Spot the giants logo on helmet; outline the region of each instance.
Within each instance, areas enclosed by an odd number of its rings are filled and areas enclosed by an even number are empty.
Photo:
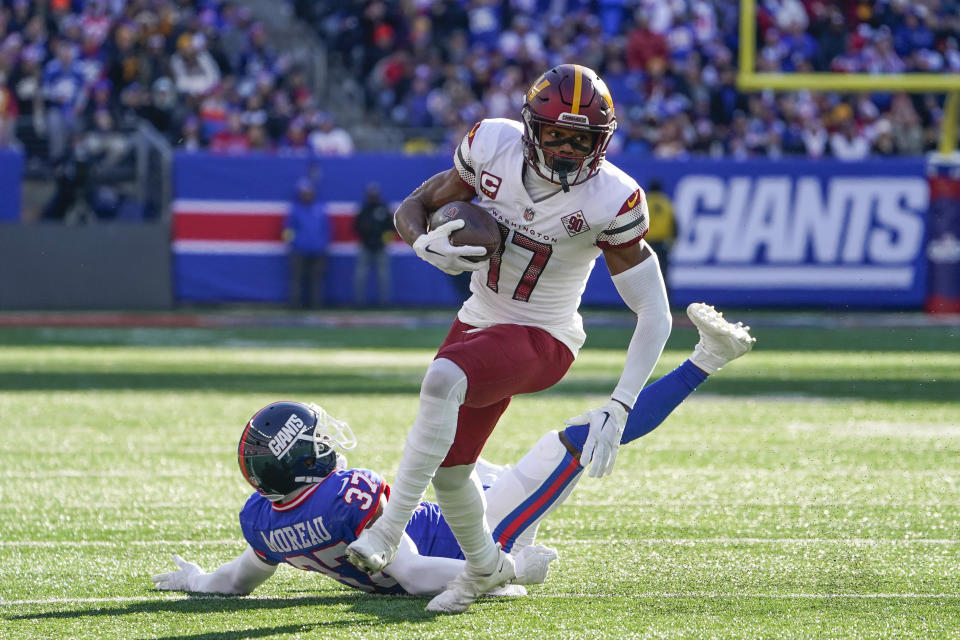
[[[283,426],[269,443],[268,446],[270,450],[278,459],[288,452],[290,448],[300,435],[306,426],[297,414],[291,414]]]
[[[479,184],[481,190],[489,199],[495,199],[500,187],[502,180],[501,178],[483,170],[481,173]]]

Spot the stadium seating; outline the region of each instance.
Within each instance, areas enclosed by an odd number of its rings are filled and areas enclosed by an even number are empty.
[[[540,71],[561,61],[577,61],[599,70],[615,97],[620,123],[610,153],[646,153],[670,159],[696,154],[738,157],[831,156],[854,160],[870,155],[914,155],[933,147],[942,106],[936,96],[881,95],[853,96],[808,93],[743,94],[734,87],[738,4],[735,0],[619,1],[556,0],[416,2],[297,0],[276,3],[315,29],[328,51],[329,76],[354,89],[362,107],[324,92],[329,104],[321,104],[305,72],[277,47],[246,5],[218,0],[52,0],[48,2],[0,1],[0,145],[22,145],[29,157],[28,167],[56,168],[93,149],[120,168],[125,160],[124,137],[141,120],[149,121],[174,147],[233,153],[250,152],[344,154],[358,147],[447,151],[478,118],[516,115],[524,91]],[[960,19],[955,2],[821,2],[817,0],[774,0],[758,3],[758,71],[908,72],[960,72]],[[374,137],[363,134],[385,122],[392,135]]]

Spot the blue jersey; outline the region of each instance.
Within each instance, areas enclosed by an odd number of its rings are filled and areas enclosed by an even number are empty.
[[[346,548],[367,525],[376,513],[381,497],[389,494],[389,488],[381,475],[366,469],[336,470],[322,481],[287,503],[273,503],[256,493],[250,497],[240,513],[240,522],[244,537],[257,554],[266,561],[273,563],[285,562],[299,569],[320,572],[346,585],[369,592],[392,594],[405,593],[396,580],[382,573],[369,575],[350,564],[346,559]]]
[[[346,561],[346,546],[355,540],[375,515],[382,496],[389,496],[389,487],[381,475],[369,469],[337,470],[288,503],[273,503],[257,493],[250,496],[240,513],[240,522],[244,538],[261,558],[272,563],[284,562],[300,569],[322,573],[345,585],[373,593],[390,594],[406,594],[405,590],[387,573],[379,572],[370,576]],[[459,558],[463,556],[437,505],[425,502],[419,506],[406,529],[422,555]]]
[[[437,504],[426,502],[422,502],[415,511],[405,530],[408,535],[417,546],[420,555],[427,556],[464,559],[464,556],[451,530],[445,520]]]

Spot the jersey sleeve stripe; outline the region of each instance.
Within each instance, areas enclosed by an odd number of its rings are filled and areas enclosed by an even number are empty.
[[[372,504],[369,512],[361,521],[355,531],[355,535],[359,537],[362,531],[366,528],[370,521],[377,512],[377,507],[379,506],[381,498],[384,493],[384,488],[387,483],[381,483],[380,488],[376,495],[376,497]],[[389,491],[386,492],[389,496]]]
[[[461,183],[473,190],[475,194],[476,192],[476,188],[471,184],[465,180],[463,179],[462,175],[458,175],[458,176],[461,181]]]
[[[471,174],[475,175],[475,171],[471,165],[467,161],[463,156],[462,145],[458,145],[457,152],[458,158],[460,162],[461,167],[465,170]]]
[[[611,229],[605,229],[604,232],[607,235],[615,235],[629,230],[646,221],[644,216],[639,216],[630,222],[620,227],[615,228]]]
[[[476,193],[476,171],[469,159],[469,149],[468,140],[464,139],[457,148],[453,157],[454,165],[461,182],[467,186]],[[467,145],[466,151],[463,147]]]
[[[620,249],[629,247],[638,244],[643,238],[646,233],[645,231],[644,234],[636,237],[628,241],[618,244],[614,244],[610,242],[599,240],[597,241],[596,245],[599,249],[604,250],[615,248]]]

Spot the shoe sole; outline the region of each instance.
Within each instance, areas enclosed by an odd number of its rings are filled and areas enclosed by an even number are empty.
[[[687,309],[687,315],[699,331],[703,332],[715,339],[731,344],[736,355],[733,357],[738,357],[751,350],[757,339],[752,337],[749,332],[750,327],[741,323],[733,324],[723,318],[723,314],[710,305],[703,303],[691,303]]]
[[[369,574],[377,573],[386,567],[388,563],[383,562],[378,558],[369,558],[349,549],[346,554],[348,562],[357,568]]]

